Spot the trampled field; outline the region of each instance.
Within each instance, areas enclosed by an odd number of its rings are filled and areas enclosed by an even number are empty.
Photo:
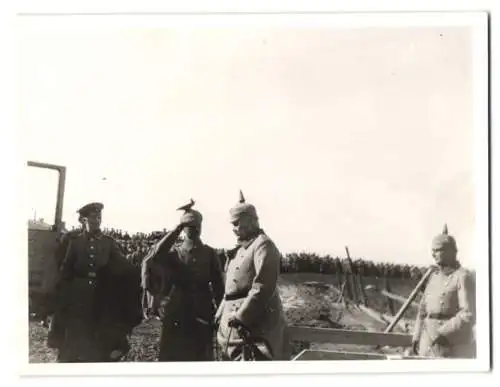
[[[283,301],[288,323],[292,325],[315,327],[382,331],[385,325],[355,308],[345,308],[344,304],[337,302],[339,293],[336,286],[336,277],[331,275],[308,273],[299,274],[282,274],[280,278],[279,289]],[[131,350],[127,357],[126,361],[140,361],[144,362],[155,361],[157,355],[161,327],[159,321],[151,320],[135,328],[131,338]],[[45,345],[47,329],[38,322],[30,320],[30,340],[29,361],[38,363],[43,362],[54,362],[56,358],[56,353]],[[322,344],[293,342],[293,354],[297,354],[304,347],[367,352],[375,351],[374,347],[362,346],[350,346],[331,344]],[[386,306],[387,299],[379,295],[376,290],[366,292],[369,307],[384,313],[388,313]],[[404,297],[410,294],[415,285],[414,281],[391,279],[392,292]],[[364,285],[374,285],[381,289],[383,280],[372,277],[365,277],[363,281]],[[404,316],[407,320],[410,331],[416,310],[410,308]],[[403,349],[391,349],[391,352],[399,352]],[[398,309],[401,305],[396,303],[394,308]],[[388,352],[388,350],[378,349],[378,351]]]

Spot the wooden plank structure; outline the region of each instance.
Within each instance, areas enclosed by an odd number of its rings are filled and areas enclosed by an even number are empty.
[[[351,280],[347,276],[339,296],[341,302],[345,286],[352,289],[354,294],[352,300],[354,309],[362,312],[385,327],[384,332],[340,329],[320,328],[297,326],[289,326],[288,331],[289,336],[292,341],[303,341],[311,343],[324,343],[373,347],[378,351],[383,347],[392,347],[407,348],[411,346],[412,335],[407,333],[395,333],[391,332],[397,325],[405,332],[404,325],[401,320],[404,313],[413,302],[417,293],[431,273],[432,269],[427,271],[408,299],[396,297],[403,303],[396,316],[388,316],[368,307],[366,296],[363,291],[356,295],[356,291],[364,290],[363,286],[355,286],[361,284],[357,275],[354,270],[347,245],[346,247],[347,258]],[[426,359],[422,357],[389,354],[345,351],[305,349],[291,360],[377,360],[400,359]],[[394,295],[388,291],[384,290],[387,294]]]
[[[337,329],[317,328],[294,326],[288,327],[290,338],[293,340],[321,343],[333,343],[337,344],[377,346],[408,347],[411,343],[412,336],[408,334],[388,333]],[[342,351],[311,349],[304,349],[291,360],[294,361],[307,361],[358,360],[400,360],[429,359],[428,357],[400,355],[377,353]]]
[[[353,345],[382,346],[403,347],[407,347],[411,345],[412,336],[408,334],[394,333],[388,333],[365,331],[339,329],[306,327],[298,326],[289,326],[288,331],[291,341],[302,341],[320,343],[329,343]]]
[[[346,245],[347,263],[347,272],[336,302],[345,302],[347,307],[347,298],[351,303],[351,311],[360,311],[385,327],[383,332],[370,330],[369,324],[363,324],[369,331],[293,326],[288,327],[288,336],[293,341],[303,341],[311,343],[328,343],[332,344],[374,347],[375,350],[379,350],[383,347],[408,348],[412,343],[412,335],[407,333],[394,333],[391,331],[398,326],[402,331],[406,332],[405,325],[401,320],[403,315],[408,308],[415,305],[414,299],[431,274],[433,269],[429,268],[407,299],[391,293],[389,285],[386,280],[386,289],[381,292],[391,302],[395,299],[403,304],[394,317],[393,306],[391,310],[392,317],[369,307],[361,277],[363,273],[356,272],[347,246]],[[391,354],[328,350],[305,349],[291,360],[377,360],[400,359],[426,359],[425,357],[398,355]],[[348,293],[346,298],[344,294],[346,289]]]
[[[318,361],[353,360],[424,360],[430,358],[417,356],[398,356],[374,353],[351,352],[339,351],[311,350],[303,350],[296,356],[291,361]]]

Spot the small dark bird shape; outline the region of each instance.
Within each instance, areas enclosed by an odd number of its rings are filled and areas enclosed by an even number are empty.
[[[443,228],[442,234],[444,235],[448,235],[448,228],[446,223]]]
[[[240,189],[239,196],[239,203],[245,203],[245,199],[242,191]]]
[[[177,211],[184,210],[186,212],[188,212],[194,206],[195,202],[191,197],[190,201],[191,202],[187,204],[176,209],[179,210]]]

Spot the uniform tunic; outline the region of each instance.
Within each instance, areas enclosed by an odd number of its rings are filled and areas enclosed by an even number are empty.
[[[143,264],[143,286],[154,296],[155,300],[161,300],[159,314],[162,319],[162,329],[160,345],[159,361],[209,361],[214,360],[213,351],[213,317],[223,295],[223,284],[222,269],[215,250],[209,246],[202,243],[185,240],[181,245],[171,248],[168,242],[160,248],[154,248]]]
[[[126,334],[131,330],[133,325],[140,323],[140,275],[128,262],[113,239],[98,232],[94,234],[84,233],[73,234],[66,237],[61,246],[58,258],[61,262],[60,275],[55,294],[54,326],[49,339],[52,345],[59,349],[58,362],[94,362],[109,361],[109,355],[115,349],[127,350]]]
[[[458,265],[453,268],[444,268],[432,274],[429,280],[421,300],[414,330],[413,341],[418,343],[418,354],[422,356],[458,358],[475,358],[475,343],[473,339],[473,327],[475,323],[475,285],[471,273]],[[448,345],[431,344],[439,335],[447,339]]]
[[[229,360],[238,360],[242,359],[241,346],[243,340],[237,330],[228,326],[228,318],[234,314],[249,330],[252,336],[266,345],[269,351],[272,360],[290,360],[288,342],[286,338],[286,323],[283,309],[277,286],[280,268],[281,255],[274,243],[264,232],[260,232],[257,236],[248,242],[242,243],[235,256],[226,263],[226,274],[225,295],[217,313],[220,321],[217,338],[225,358]]]

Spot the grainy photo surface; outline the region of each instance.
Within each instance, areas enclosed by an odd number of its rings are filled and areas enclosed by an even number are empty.
[[[431,363],[436,359],[486,363],[489,356],[487,180],[486,49],[486,16],[478,13],[455,21],[445,16],[368,19],[354,14],[350,18],[318,16],[265,18],[250,16],[145,18],[117,17],[113,23],[88,16],[56,17],[31,15],[18,17],[19,59],[19,125],[23,141],[25,206],[27,221],[26,306],[29,311],[29,365],[57,363],[171,363],[202,362],[208,368],[230,366],[236,362],[282,362],[299,365],[323,361],[379,360],[373,364]]]

